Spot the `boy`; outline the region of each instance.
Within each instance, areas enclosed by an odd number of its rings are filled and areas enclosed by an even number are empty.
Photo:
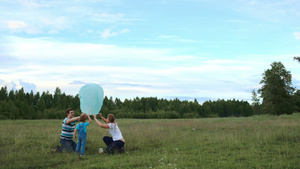
[[[78,154],[80,149],[81,149],[80,154],[80,156],[84,156],[85,154],[85,147],[86,143],[87,129],[86,129],[89,124],[91,123],[91,119],[90,116],[84,113],[80,116],[79,121],[82,123],[77,124],[76,129],[75,127],[74,137],[76,140],[76,135],[78,130],[78,137],[76,150],[75,155],[77,155]],[[86,120],[88,117],[89,121],[87,123]]]

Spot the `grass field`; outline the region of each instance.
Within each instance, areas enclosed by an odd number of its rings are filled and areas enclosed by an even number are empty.
[[[58,145],[62,120],[0,120],[0,168],[7,168],[111,168],[109,169],[119,168],[224,168],[300,168],[300,114],[296,113],[292,115],[272,116],[256,116],[244,118],[216,118],[194,119],[166,120],[158,120],[116,119],[126,141],[126,153],[113,155],[103,154],[98,154],[98,149],[101,147],[105,148],[102,137],[109,134],[108,131],[97,126],[94,119],[88,129],[87,143],[86,150],[86,155],[83,159],[72,154],[51,153],[51,149]]]

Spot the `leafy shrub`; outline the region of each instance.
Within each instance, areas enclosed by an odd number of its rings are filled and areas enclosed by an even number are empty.
[[[199,118],[199,114],[194,112],[195,113],[187,113],[183,114],[183,118]]]

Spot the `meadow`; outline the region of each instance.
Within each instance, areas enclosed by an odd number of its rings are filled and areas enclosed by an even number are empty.
[[[266,115],[249,117],[235,118],[212,118],[190,119],[176,119],[172,120],[166,119],[116,119],[126,141],[125,147],[126,153],[113,155],[105,154],[98,154],[98,149],[101,147],[105,148],[102,137],[109,134],[108,130],[100,128],[93,119],[88,129],[86,152],[86,156],[82,158],[71,153],[54,153],[51,151],[59,142],[62,120],[0,120],[0,168],[75,168],[148,168],[206,168],[300,168],[300,113],[295,113],[291,115],[272,116]]]

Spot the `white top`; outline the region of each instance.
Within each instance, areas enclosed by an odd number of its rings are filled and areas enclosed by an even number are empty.
[[[115,141],[123,139],[122,133],[120,131],[117,125],[118,124],[112,123],[108,123],[109,128],[110,127],[109,131],[113,139],[113,141]]]

